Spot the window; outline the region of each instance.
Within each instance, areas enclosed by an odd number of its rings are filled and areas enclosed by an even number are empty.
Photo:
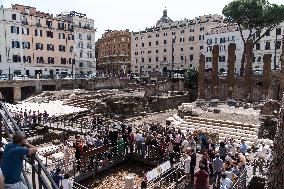
[[[12,20],[16,20],[17,18],[16,14],[12,14]]]
[[[167,40],[164,40],[164,44],[167,44]]]
[[[23,49],[30,49],[30,42],[22,42]]]
[[[65,52],[65,46],[63,45],[59,45],[59,51],[64,52]]]
[[[53,38],[53,32],[51,31],[47,31],[46,33],[47,37]]]
[[[184,49],[182,47],[180,51],[182,51],[183,53]]]
[[[148,38],[152,38],[152,36],[150,35],[148,35]]]
[[[11,26],[11,33],[14,33],[19,34],[19,27]]]
[[[159,34],[156,34],[156,37],[159,37]]]
[[[149,42],[149,46],[151,46],[151,42]]]
[[[190,36],[189,39],[189,41],[194,41],[194,36]]]
[[[142,62],[144,62],[144,58],[142,58]]]
[[[142,43],[142,47],[144,47],[144,43]]]
[[[207,52],[212,52],[212,46],[208,46],[207,48]]]
[[[88,49],[92,49],[92,43],[88,43],[87,46]]]
[[[159,60],[158,56],[157,58],[156,56],[156,62],[160,61]]]
[[[203,46],[200,46],[200,50],[204,49],[203,48]]]
[[[195,30],[194,29],[190,29],[190,32],[194,32]]]
[[[281,47],[281,41],[277,41],[276,44],[276,49],[280,49]]]
[[[270,31],[266,31],[265,35],[268,36],[270,36]]]
[[[260,50],[260,43],[257,43],[256,46],[256,50]]]
[[[44,61],[43,57],[37,57],[37,63],[44,63]]]
[[[183,30],[182,29],[181,34],[184,34],[185,32],[185,30]]]
[[[276,28],[276,35],[281,35],[281,28]]]
[[[159,45],[159,41],[156,41],[156,45]]]
[[[261,57],[259,56],[257,60],[257,62],[261,62]]]
[[[87,35],[87,40],[90,41],[92,40],[92,36],[91,35]]]
[[[42,36],[42,30],[35,29],[35,36]]]
[[[13,55],[13,62],[21,62],[21,56],[17,55]]]
[[[164,57],[164,61],[167,61],[167,57]]]
[[[149,58],[149,62],[151,62],[151,58]]]
[[[211,62],[212,61],[212,57],[206,57],[206,62]]]
[[[265,50],[270,50],[270,42],[266,42],[265,46]]]
[[[73,52],[74,48],[73,46],[70,46],[69,52]]]
[[[20,42],[18,41],[12,41],[12,48],[20,48]]]
[[[48,57],[48,64],[54,64],[54,58],[52,57]]]
[[[52,44],[47,44],[47,51],[54,51],[54,45]]]
[[[148,51],[148,54],[151,54],[151,51]]]
[[[58,29],[60,30],[64,30],[65,26],[64,27],[64,23],[58,23]]]
[[[87,57],[88,59],[92,59],[92,53],[87,53]]]
[[[66,62],[66,58],[61,58],[61,64],[66,64],[67,60]]]
[[[23,56],[23,62],[26,63],[31,63],[31,56]]]
[[[226,41],[225,37],[221,38],[220,39],[220,44],[227,42]]]
[[[225,62],[225,56],[219,56],[219,62]]]
[[[204,31],[206,29],[204,27],[200,27],[200,31]]]
[[[158,50],[156,50],[156,54],[158,54]]]
[[[59,33],[59,39],[65,39],[65,33]]]
[[[43,50],[43,44],[39,43],[36,43],[36,50]]]
[[[79,33],[78,36],[80,41],[81,39],[82,41],[82,34]]]
[[[22,34],[25,35],[29,35],[29,28],[22,28]]]
[[[176,33],[174,32],[172,32],[172,35],[176,35]]]
[[[164,33],[164,36],[167,36],[167,33]]]
[[[51,28],[52,26],[52,21],[50,20],[46,20],[46,24],[48,28]]]
[[[212,45],[212,39],[207,39],[207,45]]]
[[[74,35],[70,34],[68,34],[68,40],[74,40]]]
[[[182,62],[184,60],[184,56],[182,56],[180,58]]]
[[[164,49],[164,52],[167,52],[167,49]]]
[[[194,59],[193,55],[190,55],[189,57],[191,62],[192,60],[193,62],[193,57]]]
[[[80,58],[83,58],[83,52],[80,52]]]
[[[190,50],[193,50],[195,48],[191,47],[190,46]]]

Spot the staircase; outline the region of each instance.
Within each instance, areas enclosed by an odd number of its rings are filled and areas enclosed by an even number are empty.
[[[28,188],[29,189],[58,189],[60,188],[56,185],[49,172],[37,155],[32,155],[34,156],[26,157],[24,159],[24,165],[27,165],[31,167],[31,175],[28,175],[24,169],[22,171],[22,181]],[[18,126],[10,114],[7,110],[5,106],[1,101],[0,103],[0,139],[2,142],[2,136],[3,130],[4,132],[7,136],[7,141],[11,142],[13,133],[17,131],[22,132],[22,131]],[[74,187],[72,188],[83,189],[88,189],[76,183],[74,183]],[[34,130],[29,130],[29,135],[33,135],[34,134]]]

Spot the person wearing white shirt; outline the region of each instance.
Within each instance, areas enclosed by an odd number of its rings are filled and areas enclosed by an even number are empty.
[[[69,174],[65,174],[64,177],[64,179],[62,181],[62,189],[72,189],[73,187],[73,183],[71,179],[70,181],[70,175]]]
[[[138,131],[137,131],[134,137],[136,147],[135,148],[135,152],[141,154],[142,142],[141,143],[142,138],[142,134]]]
[[[185,153],[188,147],[189,147],[189,143],[188,140],[184,140],[181,145],[182,152]]]
[[[186,179],[189,183],[190,181],[190,169],[191,155],[192,154],[190,149],[186,151],[186,153],[184,161],[184,168],[186,176]]]

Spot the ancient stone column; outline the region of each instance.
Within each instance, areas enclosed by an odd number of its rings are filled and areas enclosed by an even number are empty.
[[[198,76],[198,99],[205,99],[205,55],[201,54],[200,57],[199,61]]]
[[[263,58],[264,63],[263,68],[263,83],[262,87],[263,93],[265,97],[265,99],[268,99],[269,92],[270,86],[270,81],[271,83],[270,78],[271,69],[272,55],[270,54],[265,54]]]
[[[213,48],[212,55],[213,53],[212,60],[212,65],[213,71],[211,77],[212,75],[212,80],[211,85],[213,94],[213,98],[217,99],[218,97],[219,79],[218,74],[218,70],[219,54],[219,45],[214,45]]]
[[[227,84],[228,96],[226,96],[230,99],[232,99],[234,89],[235,75],[235,67],[236,57],[235,53],[236,49],[236,44],[232,43],[230,43],[228,49],[228,67],[227,80]]]
[[[253,42],[252,40],[248,40],[247,42],[246,55],[245,75],[244,76],[244,97],[248,100],[250,100],[252,96],[252,77],[253,73],[252,71],[253,53]]]
[[[14,92],[14,101],[17,102],[22,100],[21,95],[21,87],[16,86],[13,88]]]
[[[278,121],[276,134],[273,142],[272,155],[272,160],[268,169],[267,174],[267,188],[269,189],[284,188],[284,157],[284,139],[283,135],[284,131],[284,99],[283,97],[280,112],[279,121]]]

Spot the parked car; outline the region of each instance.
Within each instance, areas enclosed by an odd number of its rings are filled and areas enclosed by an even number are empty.
[[[4,81],[9,79],[7,75],[1,75],[0,78],[0,80]]]

